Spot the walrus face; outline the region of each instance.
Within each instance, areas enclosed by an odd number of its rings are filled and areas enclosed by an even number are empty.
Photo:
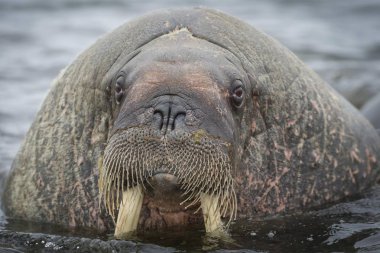
[[[178,227],[190,224],[195,220],[193,213],[202,207],[207,231],[220,226],[220,216],[229,216],[231,221],[236,212],[236,199],[234,187],[233,172],[238,163],[236,151],[240,145],[243,133],[238,131],[248,91],[248,79],[235,57],[230,53],[209,42],[195,38],[185,29],[161,37],[145,46],[118,71],[111,82],[118,109],[115,113],[115,119],[105,152],[99,184],[101,193],[109,213],[113,216],[120,205],[116,230],[127,232],[136,229],[138,219],[142,228]],[[129,216],[135,215],[132,227],[127,229],[120,217],[126,207]],[[149,209],[139,217],[141,206]],[[120,196],[123,191],[123,203]]]

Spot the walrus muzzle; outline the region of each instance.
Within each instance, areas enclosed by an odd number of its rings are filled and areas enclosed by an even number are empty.
[[[181,204],[186,208],[201,204],[197,210],[202,209],[206,231],[211,232],[219,227],[220,216],[224,217],[229,216],[227,227],[236,214],[236,197],[234,189],[234,181],[231,174],[232,164],[229,152],[231,144],[224,142],[219,138],[212,137],[202,130],[191,133],[180,131],[173,131],[169,134],[163,135],[157,130],[141,127],[133,127],[126,129],[118,130],[109,140],[104,155],[103,165],[100,172],[99,183],[101,197],[110,215],[114,218],[116,210],[119,210],[119,215],[115,230],[129,232],[136,229],[145,188],[149,186],[150,179],[157,174],[164,173],[175,177],[182,192]],[[128,212],[123,215],[132,220],[127,225],[120,217],[122,212]]]

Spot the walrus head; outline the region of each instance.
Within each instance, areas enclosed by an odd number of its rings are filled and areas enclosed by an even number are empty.
[[[236,57],[226,50],[205,40],[193,37],[187,29],[180,29],[158,38],[139,49],[129,56],[122,68],[118,70],[110,82],[118,108],[112,130],[104,153],[103,168],[100,175],[100,188],[103,199],[109,213],[115,218],[115,210],[119,208],[119,218],[115,230],[132,230],[136,228],[121,228],[123,222],[120,217],[123,208],[141,209],[142,198],[149,199],[144,201],[149,208],[157,208],[159,215],[148,214],[148,219],[140,218],[140,225],[146,228],[189,225],[193,213],[202,208],[205,220],[211,219],[214,225],[208,226],[206,221],[206,230],[214,230],[219,226],[220,216],[234,218],[236,211],[236,199],[233,172],[237,162],[237,150],[243,134],[238,131],[246,97],[248,79]],[[138,219],[141,210],[129,210],[127,216],[131,219],[131,212],[137,216],[132,219]],[[207,206],[215,211],[206,211]],[[130,191],[135,192],[126,199]],[[125,198],[122,205],[122,192]],[[192,213],[187,215],[187,210]]]

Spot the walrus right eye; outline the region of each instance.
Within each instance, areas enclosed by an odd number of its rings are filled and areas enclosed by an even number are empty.
[[[236,80],[233,86],[235,86],[233,90],[231,95],[232,101],[234,105],[236,108],[240,108],[242,106],[244,99],[244,89],[240,80]]]
[[[123,76],[119,76],[117,80],[115,86],[115,94],[116,102],[118,105],[121,101],[123,97],[124,93],[124,86],[125,78]]]

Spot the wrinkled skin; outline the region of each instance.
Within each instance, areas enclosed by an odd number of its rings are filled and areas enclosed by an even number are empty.
[[[99,172],[102,168],[102,160],[108,141],[121,132],[132,127],[154,129],[156,135],[174,139],[177,131],[194,136],[206,136],[225,143],[221,153],[228,155],[237,204],[237,218],[300,211],[334,202],[355,194],[375,184],[379,180],[380,139],[373,127],[347,102],[283,46],[245,23],[219,12],[205,9],[186,9],[154,13],[126,24],[101,39],[86,51],[60,75],[37,116],[13,165],[4,196],[4,205],[8,215],[16,218],[106,230],[113,229],[113,223],[99,199]],[[144,201],[144,210],[140,218],[140,229],[153,229],[169,226],[183,226],[201,222],[198,215],[192,216],[181,208],[176,199],[160,192],[176,192],[176,187],[160,187],[158,192],[151,191]],[[236,80],[240,80],[245,100],[240,106],[234,106],[233,97]],[[121,90],[117,88],[118,79]]]

